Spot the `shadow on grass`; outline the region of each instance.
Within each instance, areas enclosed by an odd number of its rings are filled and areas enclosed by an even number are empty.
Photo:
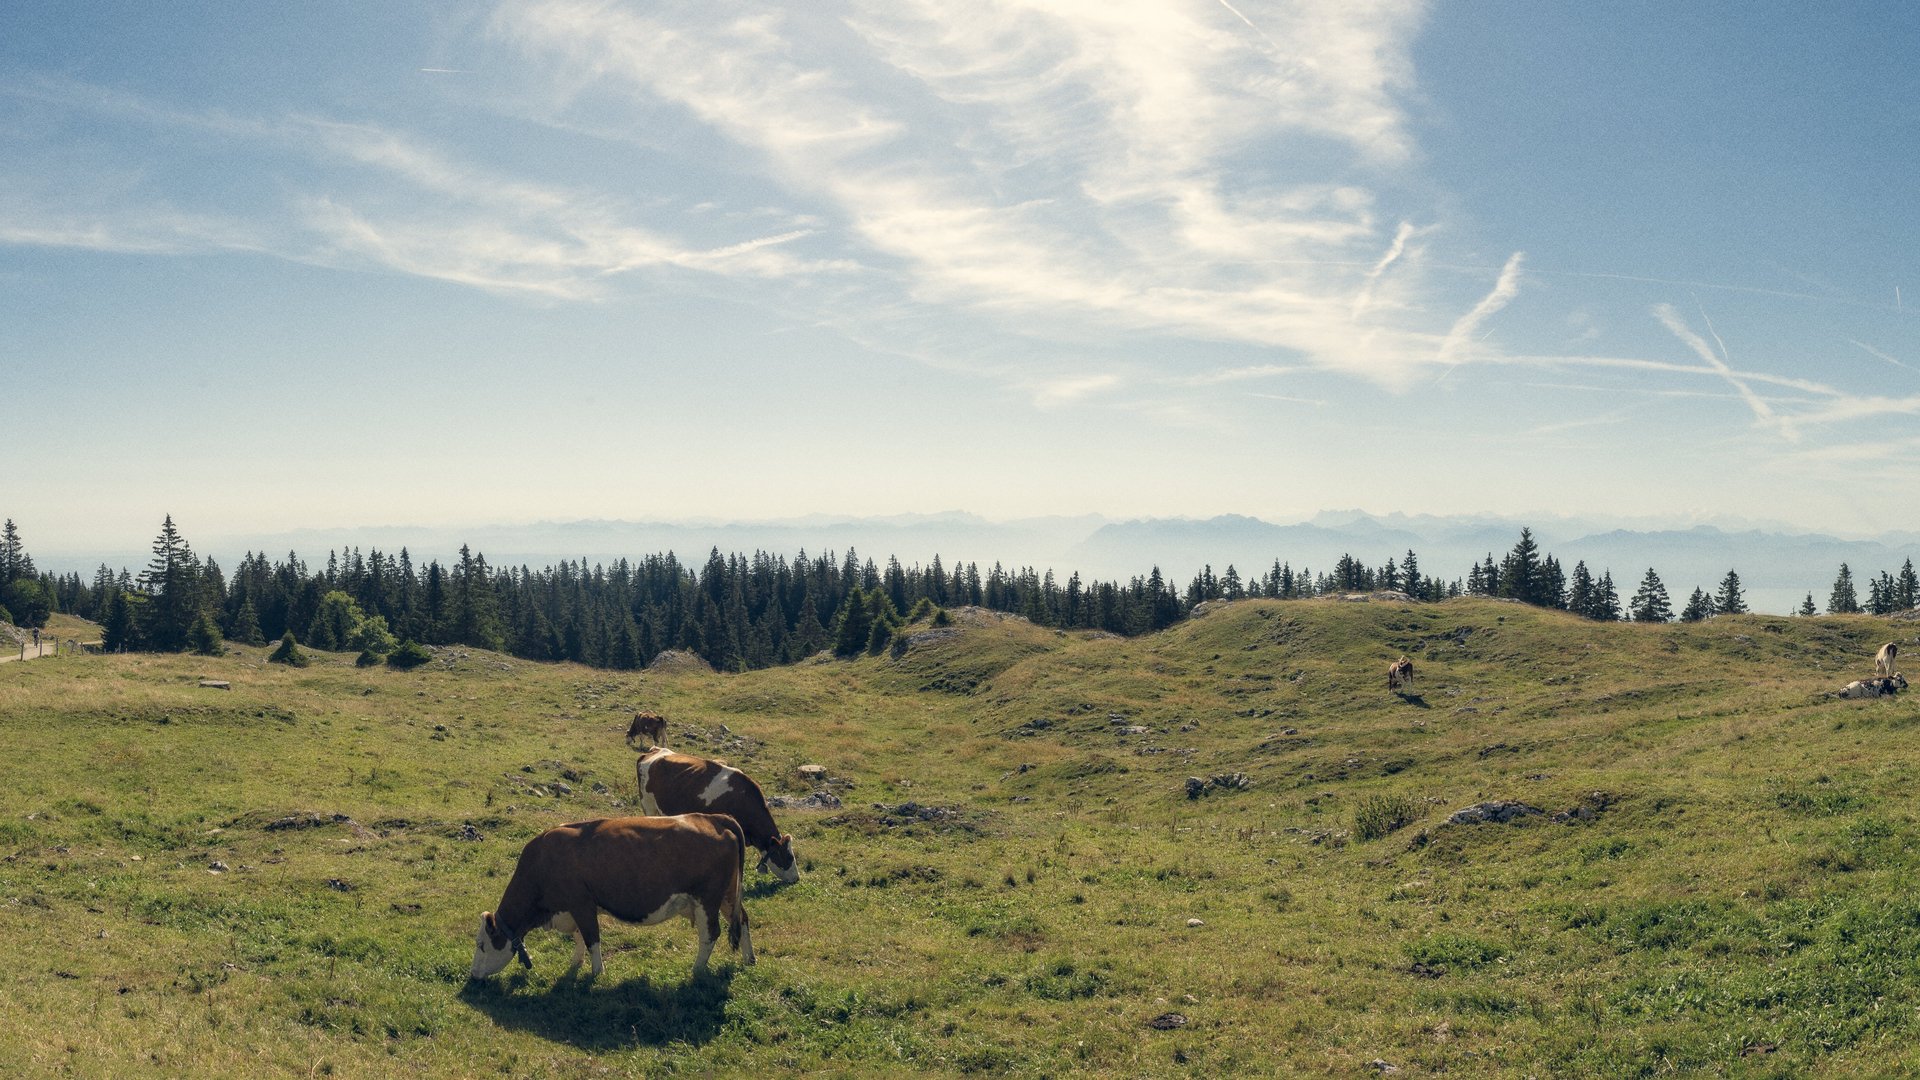
[[[527,978],[521,973],[505,979],[470,981],[457,993],[460,1000],[490,1016],[498,1025],[585,1050],[612,1050],[677,1043],[702,1045],[721,1033],[734,967],[722,964],[703,976],[690,976],[685,982],[656,985],[645,975],[610,986],[604,975],[598,980],[583,978],[561,979],[546,993],[526,992]]]
[[[742,896],[744,900],[759,900],[773,895],[782,889],[788,887],[790,883],[783,882],[776,878],[763,876],[742,890]]]
[[[1430,709],[1431,707],[1424,699],[1422,695],[1415,693],[1411,693],[1399,692],[1398,695],[1404,702],[1422,709]]]

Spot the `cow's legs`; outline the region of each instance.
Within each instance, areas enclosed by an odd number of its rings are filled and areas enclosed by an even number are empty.
[[[601,972],[603,964],[598,923],[598,907],[590,907],[582,911],[576,911],[566,916],[555,916],[555,926],[564,917],[573,924],[576,948],[572,962],[566,973],[569,977],[577,971],[583,959],[591,959],[591,975],[597,977]]]
[[[750,926],[744,910],[741,910],[736,924],[739,934],[739,950],[743,964],[749,965],[754,964],[755,960],[750,933]]]
[[[707,971],[709,958],[713,949],[717,926],[717,911],[710,905],[694,900],[690,916],[698,935],[698,949],[694,966],[695,973],[703,973]]]

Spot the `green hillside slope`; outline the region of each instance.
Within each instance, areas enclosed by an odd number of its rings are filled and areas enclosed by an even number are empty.
[[[226,657],[68,656],[0,668],[0,737],[12,770],[0,793],[0,1058],[27,1073],[414,1076],[1065,1074],[1150,1075],[1649,1075],[1678,1069],[1748,1077],[1920,1072],[1920,961],[1914,699],[1834,701],[1825,692],[1868,674],[1879,642],[1913,639],[1920,624],[1880,619],[1733,617],[1687,626],[1602,625],[1493,600],[1415,606],[1377,599],[1215,604],[1165,633],[1135,640],[1058,633],[988,612],[956,611],[952,628],[916,624],[889,655],[748,673],[613,673],[450,649],[414,673],[355,668],[346,654],[290,671],[245,648]],[[560,982],[572,944],[554,933],[531,936],[535,970],[466,985],[475,917],[495,904],[522,843],[549,824],[634,811],[633,757],[621,735],[641,707],[667,714],[670,746],[729,759],[785,798],[810,794],[797,766],[824,765],[838,808],[776,810],[804,864],[797,886],[754,875],[748,898],[760,964],[690,980],[694,936],[684,924],[608,928],[604,975]],[[1448,824],[1451,812],[1491,801],[1524,804],[1508,823]],[[1412,692],[1387,691],[1385,665],[1404,653],[1418,668]]]

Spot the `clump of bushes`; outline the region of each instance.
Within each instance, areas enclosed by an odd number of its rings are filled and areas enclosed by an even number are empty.
[[[299,649],[291,631],[286,631],[279,645],[268,657],[269,662],[285,664],[294,667],[306,667],[310,662],[308,656]]]
[[[386,655],[386,662],[389,667],[399,670],[409,670],[426,663],[432,658],[431,652],[421,645],[411,640],[405,640]]]
[[[1418,807],[1413,798],[1403,795],[1374,795],[1364,799],[1355,811],[1354,832],[1356,838],[1363,841],[1377,839],[1385,836],[1411,823],[1417,815]]]
[[[365,668],[375,666],[381,663],[383,657],[371,649],[363,649],[356,658],[356,667]]]

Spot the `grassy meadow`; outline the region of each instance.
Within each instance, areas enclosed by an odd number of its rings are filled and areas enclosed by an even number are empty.
[[[71,656],[0,666],[0,940],[0,1075],[157,1076],[1094,1075],[1571,1076],[1920,1074],[1920,816],[1916,700],[1836,701],[1823,694],[1866,674],[1881,641],[1913,641],[1920,623],[1860,617],[1725,617],[1687,626],[1600,625],[1495,600],[1416,605],[1378,600],[1216,603],[1168,632],[1133,640],[1045,631],[1018,619],[965,610],[899,654],[726,676],[697,670],[614,673],[449,649],[415,672],[354,668],[351,654],[319,654],[305,670],[265,664],[266,649],[236,647],[226,656]],[[743,766],[773,794],[804,796],[798,765],[825,765],[842,808],[775,811],[803,862],[796,886],[748,871],[757,966],[740,968],[721,944],[710,978],[690,977],[695,937],[683,921],[643,929],[608,922],[603,976],[562,981],[572,941],[547,931],[527,939],[536,967],[468,985],[475,919],[495,904],[525,840],[559,822],[636,811],[627,722],[642,707],[670,717],[669,745]],[[1450,811],[1497,798],[1539,809],[1510,823],[1446,824]],[[1385,664],[1404,652],[1419,668],[1413,693],[1385,689]]]

